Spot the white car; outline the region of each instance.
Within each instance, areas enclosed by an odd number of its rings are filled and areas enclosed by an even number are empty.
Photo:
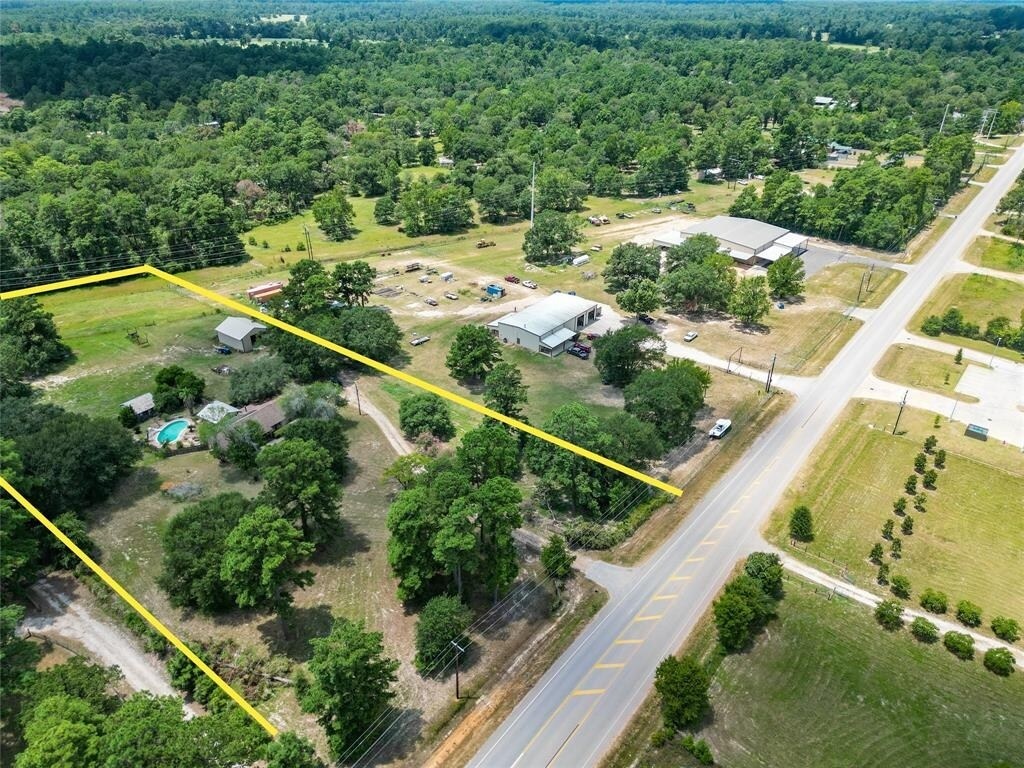
[[[530,289],[536,289],[537,285],[534,281],[530,280],[525,280],[521,283],[523,287]]]
[[[709,436],[712,438],[720,438],[726,434],[731,427],[731,421],[727,419],[718,419],[709,432]]]
[[[686,334],[683,338],[685,342],[691,342],[698,337],[698,333],[695,331],[691,331]]]

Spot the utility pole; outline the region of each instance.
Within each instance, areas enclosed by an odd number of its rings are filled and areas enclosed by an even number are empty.
[[[907,397],[909,393],[909,390],[906,390],[903,398],[900,405],[900,409],[895,423],[892,432],[893,435],[896,435],[897,430],[898,426],[903,410],[905,406]]]
[[[459,679],[460,668],[459,663],[461,654],[466,650],[453,640],[449,642],[456,649],[455,668],[455,695],[457,702],[460,698]]]
[[[858,306],[861,301],[862,291],[863,291],[866,274],[867,273],[863,273],[859,284],[858,291],[858,295],[855,302]]]
[[[995,357],[1003,339],[1000,336],[997,340],[996,348],[995,346],[996,351],[991,354],[989,366],[991,368],[994,362],[994,357]]]
[[[947,104],[945,108],[942,120],[940,124],[939,133],[940,134],[942,133],[948,112],[949,108],[949,104]]]
[[[535,160],[532,167],[531,186],[531,200],[530,223],[530,228],[532,229],[534,225],[535,199],[536,166]]]
[[[872,263],[869,268],[867,276],[866,281],[865,291],[869,293],[870,291],[870,282],[873,274],[874,266]]]
[[[359,416],[363,415],[361,409],[361,404],[360,397],[357,384],[353,383],[353,388],[356,396],[357,404],[357,409]]]
[[[308,228],[304,223],[303,227],[304,237],[306,243],[307,253],[307,257],[311,260],[313,260],[313,253],[311,240]]]
[[[777,354],[773,354],[773,357],[766,381],[765,390],[766,393],[770,393],[771,384],[773,376],[774,369],[776,362]]]

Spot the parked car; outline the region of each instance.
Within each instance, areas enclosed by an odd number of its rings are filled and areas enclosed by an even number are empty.
[[[410,344],[414,346],[418,346],[425,343],[430,340],[430,336],[417,336],[410,340]]]
[[[714,439],[722,438],[731,428],[731,421],[727,419],[718,419],[709,432],[709,436]]]
[[[538,284],[531,280],[522,280],[522,286],[529,289],[536,289]]]
[[[590,247],[590,250],[595,252],[599,252],[603,250],[603,246],[600,244],[595,244]]]
[[[590,355],[590,351],[578,345],[574,345],[567,350],[568,354],[572,355],[584,360],[588,359]]]
[[[615,214],[617,219],[625,219],[626,217],[626,213],[622,212],[618,212]]]
[[[444,292],[444,297],[450,300],[456,300],[459,298],[458,294],[457,294],[453,292],[446,292],[445,294]]]
[[[698,333],[695,331],[690,331],[683,337],[685,342],[692,342],[698,337]]]
[[[510,283],[517,284],[521,282],[517,276],[513,275],[506,275],[504,279],[505,281]]]
[[[573,346],[586,352],[589,354],[592,352],[592,347],[593,346],[576,341]]]
[[[653,213],[657,214],[661,214],[662,210],[660,207],[656,207],[651,209]]]
[[[776,305],[778,309],[783,309],[786,307],[785,306],[784,302],[780,301],[776,303]]]
[[[225,345],[218,345],[214,347],[214,348],[217,353],[224,355],[229,355],[232,353],[232,349]]]
[[[496,245],[495,241],[484,240],[482,239],[477,241],[476,248],[480,249],[494,246]]]
[[[437,300],[432,298],[433,297],[428,297],[424,299],[425,303],[426,303],[431,306],[438,306],[438,304]]]
[[[606,216],[602,215],[598,217],[601,224],[608,224],[610,223],[610,219]]]
[[[645,324],[650,325],[655,322],[655,318],[642,312],[639,316],[639,320]]]

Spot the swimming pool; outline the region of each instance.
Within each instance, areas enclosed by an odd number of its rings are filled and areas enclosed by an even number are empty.
[[[156,437],[157,442],[161,445],[176,441],[189,425],[188,419],[177,419],[167,423],[161,428]]]

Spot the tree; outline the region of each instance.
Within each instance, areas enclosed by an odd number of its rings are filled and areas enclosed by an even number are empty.
[[[237,424],[232,422],[214,435],[213,450],[215,455],[226,460],[243,471],[254,472],[258,466],[257,458],[262,447],[268,439],[261,425],[251,420]]]
[[[904,599],[909,599],[910,595],[910,584],[909,579],[901,574],[896,574],[891,579],[891,591],[897,596]]]
[[[513,534],[522,524],[520,509],[522,498],[519,488],[507,478],[497,477],[489,479],[471,494],[469,499],[476,509],[473,515],[477,521],[479,532],[479,556],[481,581],[493,592],[493,601],[497,603],[499,595],[514,581],[519,569]]]
[[[313,581],[313,572],[299,570],[298,565],[314,551],[314,545],[303,540],[302,534],[270,506],[258,506],[241,518],[226,540],[223,559],[220,569],[222,580],[240,608],[267,608],[277,611],[283,620],[289,612],[293,598],[288,587],[308,587]]]
[[[313,652],[308,667],[313,677],[312,681],[299,687],[297,692],[303,711],[314,713],[326,731],[332,754],[337,757],[356,745],[356,740],[368,729],[373,735],[382,727],[378,720],[396,694],[393,689],[399,662],[385,657],[381,633],[366,631],[364,623],[337,617],[328,636],[310,639]],[[363,751],[373,743],[372,738],[363,742]]]
[[[908,515],[902,520],[901,527],[901,532],[906,536],[913,534],[913,529],[914,521],[913,517]]]
[[[377,273],[375,269],[364,261],[356,260],[339,263],[332,272],[332,278],[336,285],[337,293],[342,302],[351,306],[357,305],[364,307],[371,294]]]
[[[600,427],[603,433],[601,441],[605,455],[618,463],[635,468],[646,467],[649,462],[661,456],[664,452],[664,444],[655,426],[628,413],[617,412],[602,420]]]
[[[495,335],[486,327],[468,323],[459,327],[446,358],[446,365],[452,377],[460,381],[470,381],[485,378],[497,362],[501,361],[501,352],[500,345]]]
[[[688,264],[697,264],[706,262],[709,258],[718,254],[720,246],[718,239],[712,235],[705,233],[699,233],[689,237],[680,244],[670,247],[665,254],[666,272],[672,272]]]
[[[527,402],[527,387],[522,384],[522,374],[514,364],[506,362],[497,362],[486,376],[483,397],[486,406],[499,413],[514,418],[521,418],[521,406]]]
[[[312,206],[313,217],[320,228],[331,240],[340,241],[350,239],[356,234],[353,224],[355,215],[351,204],[339,186],[315,199]]]
[[[455,428],[451,418],[450,407],[443,399],[431,393],[424,393],[410,396],[402,400],[399,411],[400,426],[407,437],[415,438],[423,434],[429,434],[440,440],[449,440],[455,436]]]
[[[731,297],[729,311],[746,325],[756,324],[768,314],[771,306],[768,294],[766,277],[756,276],[740,280]]]
[[[337,507],[341,498],[341,490],[332,469],[332,457],[324,448],[309,440],[291,438],[269,445],[260,450],[257,462],[265,483],[265,492],[272,505],[287,516],[298,516],[304,537],[309,539],[312,528],[316,527],[322,536],[335,531],[338,520]]]
[[[172,605],[179,607],[193,607],[205,613],[221,611],[231,606],[234,601],[220,572],[228,536],[251,507],[251,503],[238,493],[222,493],[188,506],[169,521],[162,535],[163,569],[158,579],[159,586],[167,593]]]
[[[100,729],[103,717],[87,703],[60,694],[43,700],[34,709],[24,728],[24,739],[27,746],[18,756],[16,764],[18,768],[76,768],[80,766],[97,764],[101,751]]]
[[[988,649],[983,656],[983,663],[985,668],[997,675],[1006,677],[1012,674],[1015,668],[1015,659],[1012,653],[1008,649],[996,647]]]
[[[885,630],[894,631],[900,629],[903,623],[902,618],[902,606],[897,602],[893,600],[882,600],[876,607],[874,613],[876,620]]]
[[[925,440],[923,446],[925,453],[931,454],[934,450],[938,442],[937,438],[933,435],[928,435]]]
[[[917,492],[917,475],[909,475],[906,480],[904,485],[906,493],[912,495]]]
[[[464,584],[464,575],[474,573],[480,564],[478,548],[477,526],[479,510],[468,498],[462,497],[454,500],[447,511],[438,522],[432,541],[434,561],[449,575],[453,577],[457,596],[462,599]]]
[[[805,275],[802,259],[798,256],[791,254],[786,254],[771,264],[767,270],[767,278],[770,291],[773,296],[782,297],[800,296],[803,292]]]
[[[0,498],[0,588],[5,596],[20,593],[23,588],[35,580],[38,575],[40,566],[40,557],[37,528],[32,518],[22,508],[6,498]],[[6,477],[10,467],[6,460],[9,454],[5,453],[3,467]],[[11,442],[0,439],[4,443]],[[16,478],[8,478],[13,482]]]
[[[612,251],[607,266],[602,273],[607,291],[615,295],[627,290],[641,280],[657,281],[660,273],[660,249],[655,246],[645,246],[628,242],[616,246]]]
[[[926,489],[934,490],[936,486],[938,474],[936,470],[932,469],[927,469],[923,475],[923,484]]]
[[[914,496],[913,505],[915,510],[922,513],[926,511],[927,497],[924,493],[918,493]]]
[[[423,675],[431,674],[445,659],[450,659],[456,651],[452,642],[465,649],[468,643],[465,633],[471,622],[472,613],[458,598],[449,596],[435,596],[427,602],[418,618],[416,626],[416,651],[415,664],[418,671]]]
[[[902,515],[905,514],[907,503],[906,498],[901,496],[896,499],[893,504],[893,512],[898,515]]]
[[[289,380],[288,368],[284,361],[277,357],[271,357],[251,364],[233,369],[229,377],[230,391],[229,399],[232,404],[239,407],[252,403],[262,402],[280,393]]]
[[[666,306],[672,311],[723,311],[727,310],[737,282],[736,274],[731,257],[713,251],[700,261],[684,261],[661,278],[660,284],[664,295]]]
[[[437,158],[437,153],[433,142],[430,138],[424,137],[416,144],[417,153],[421,166],[433,166]]]
[[[435,556],[435,539],[442,520],[447,514],[447,507],[437,500],[431,490],[421,484],[400,492],[388,509],[387,524],[390,536],[388,543],[388,562],[398,581],[397,593],[400,600],[408,601],[421,599],[437,589],[439,571],[443,568]],[[451,543],[444,541],[444,549]]]
[[[925,469],[927,460],[926,456],[923,452],[916,455],[914,461],[914,465],[915,471],[919,474],[923,473]]]
[[[991,623],[991,627],[994,634],[999,638],[1009,643],[1015,643],[1020,637],[1020,625],[1016,620],[1002,616],[996,616]]]
[[[663,439],[671,445],[682,444],[693,432],[692,422],[696,414],[704,405],[704,398],[711,382],[710,373],[688,360],[672,360],[664,368],[641,372],[624,390],[625,410],[640,419],[654,425]]]
[[[399,483],[403,489],[411,488],[430,464],[432,460],[428,457],[420,453],[412,453],[407,455],[398,457],[382,474],[382,478],[386,480],[391,479]]]
[[[720,644],[728,652],[735,652],[747,647],[756,632],[760,630],[774,613],[775,601],[764,592],[760,582],[746,574],[741,574],[727,584],[721,597],[712,604]]]
[[[709,695],[710,677],[697,659],[689,654],[680,658],[668,656],[658,665],[655,675],[655,688],[660,697],[662,714],[666,726],[676,730],[687,728],[698,724],[710,708]]]
[[[876,565],[881,564],[884,552],[882,544],[880,542],[876,542],[872,547],[869,556],[870,561]]]
[[[749,576],[757,580],[766,594],[777,599],[782,596],[783,568],[779,557],[776,553],[758,552],[753,552],[747,558],[744,565],[744,572]]]
[[[934,466],[937,468],[944,468],[946,459],[946,453],[945,449],[940,449],[936,451],[934,459]]]
[[[546,210],[536,215],[533,227],[526,232],[522,248],[527,262],[538,264],[556,264],[569,255],[571,248],[582,240],[578,218],[550,210]]]
[[[889,581],[890,566],[886,563],[881,563],[878,568],[876,578],[876,582],[881,586],[885,586]]]
[[[537,208],[543,211],[550,209],[557,211],[567,212],[579,210],[582,206],[582,201],[586,194],[586,185],[574,179],[569,171],[554,167],[546,167],[538,174],[536,182],[537,196]]]
[[[354,306],[340,310],[335,320],[339,343],[352,351],[377,361],[387,362],[399,353],[402,332],[390,314],[380,311],[374,307]],[[338,362],[335,369],[348,360],[329,350],[324,350]]]
[[[966,626],[971,627],[977,627],[981,625],[982,621],[982,610],[976,605],[966,600],[962,600],[957,603],[956,616],[957,620]]]
[[[652,280],[643,279],[636,282],[630,287],[619,294],[616,298],[617,302],[622,309],[636,315],[638,319],[642,314],[656,311],[662,304],[662,296],[658,284]]]
[[[891,542],[890,547],[891,555],[893,559],[900,559],[902,552],[902,541],[899,537],[894,537]]]
[[[560,535],[554,534],[541,550],[540,556],[541,564],[547,576],[556,580],[564,580],[572,576],[572,565],[576,558],[567,548],[565,541]]]
[[[32,408],[41,417],[34,421],[32,431],[15,435],[14,441],[23,466],[23,475],[31,484],[34,502],[44,513],[56,516],[62,512],[81,510],[105,500],[141,457],[142,451],[129,432],[113,419],[91,418],[81,414]],[[10,402],[4,401],[5,429],[10,430],[14,415]]]
[[[948,601],[946,594],[940,591],[930,588],[926,588],[921,594],[919,601],[922,608],[932,613],[939,614],[943,614],[947,611]]]
[[[943,643],[946,649],[962,660],[969,660],[973,658],[974,654],[974,638],[967,634],[953,631],[945,633],[943,639]]]
[[[205,387],[205,381],[197,375],[177,365],[173,365],[161,369],[155,376],[155,387],[153,395],[157,409],[162,413],[169,413],[184,405],[190,409],[201,400]]]
[[[798,541],[810,541],[814,538],[813,529],[813,524],[811,510],[803,504],[796,507],[791,511],[789,525],[789,529],[790,537]]]
[[[594,345],[596,356],[595,362],[603,383],[610,384],[621,388],[632,382],[643,371],[654,369],[663,364],[666,345],[659,335],[641,324],[625,326],[596,339]]]
[[[516,478],[520,473],[519,441],[498,422],[487,419],[478,427],[464,434],[456,451],[456,459],[473,483],[478,485],[492,477]]]
[[[417,179],[401,194],[396,213],[402,221],[405,233],[411,237],[433,234],[449,234],[464,230],[473,223],[473,214],[466,190],[460,186],[439,181],[431,181],[424,179]]]
[[[385,226],[391,226],[397,224],[399,220],[397,214],[396,204],[393,198],[388,195],[384,195],[377,200],[374,206],[374,219],[376,223]]]
[[[912,635],[921,642],[930,643],[936,642],[939,638],[939,631],[935,624],[922,617],[917,617],[910,623],[910,630]]]
[[[39,646],[30,640],[19,636],[17,631],[25,612],[24,607],[15,603],[0,605],[0,669],[3,669],[4,681],[3,695],[6,707],[6,697],[12,694],[17,694],[25,689],[26,685],[34,680],[36,665],[41,655]]]
[[[268,744],[266,752],[266,768],[326,768],[325,764],[317,757],[314,745],[304,737],[299,736],[292,732],[284,732]]]
[[[52,370],[72,357],[71,349],[63,343],[51,313],[44,310],[37,298],[31,296],[4,300],[0,304],[0,362],[12,381],[40,376]]]
[[[340,481],[344,475],[347,466],[349,441],[346,432],[345,422],[338,414],[330,418],[300,418],[291,422],[278,432],[279,436],[286,439],[298,439],[310,441],[327,451],[331,460],[331,469],[335,477]]]

